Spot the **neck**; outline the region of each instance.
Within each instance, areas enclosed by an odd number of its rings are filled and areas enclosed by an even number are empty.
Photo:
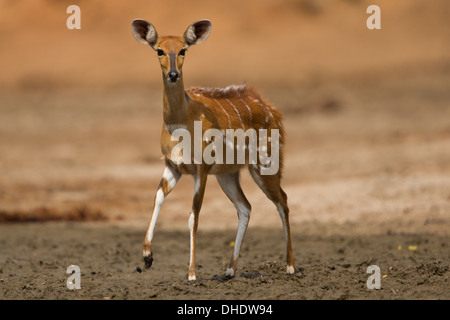
[[[186,101],[184,87],[183,79],[181,75],[177,82],[173,83],[168,81],[166,77],[165,78],[163,74],[164,91],[163,100],[163,110],[164,122],[167,124],[178,124],[183,122],[186,112]]]

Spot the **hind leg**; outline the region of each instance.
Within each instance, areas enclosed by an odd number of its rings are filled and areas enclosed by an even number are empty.
[[[237,269],[237,264],[242,243],[248,224],[251,210],[251,206],[244,194],[240,186],[239,179],[239,172],[235,173],[216,175],[217,180],[224,192],[233,203],[237,211],[239,221],[238,224],[238,228],[235,243],[231,259],[226,274],[227,277],[234,277]]]
[[[249,170],[252,177],[257,184],[266,195],[275,205],[281,219],[285,236],[287,255],[287,273],[292,275],[295,271],[295,264],[290,231],[289,214],[289,209],[287,203],[287,196],[280,186],[280,174],[278,173],[274,175],[261,175],[259,171],[255,167],[249,166]]]

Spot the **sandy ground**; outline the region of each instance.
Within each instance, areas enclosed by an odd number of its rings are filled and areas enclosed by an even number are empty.
[[[232,249],[229,244],[234,238],[234,231],[200,231],[198,238],[199,279],[194,282],[187,281],[187,271],[189,258],[188,247],[189,231],[158,231],[155,245],[153,268],[147,270],[142,266],[140,241],[145,230],[142,226],[120,225],[112,223],[78,224],[62,223],[15,225],[1,228],[2,234],[1,243],[4,248],[0,257],[1,269],[1,299],[204,299],[208,300],[249,299],[257,300],[282,299],[449,299],[448,286],[448,236],[390,233],[367,235],[356,234],[348,229],[340,235],[327,235],[326,228],[311,223],[296,228],[293,236],[294,250],[298,263],[296,275],[285,275],[283,234],[273,229],[250,228],[246,236],[237,276],[231,280],[225,280],[223,276]],[[67,289],[66,283],[68,276],[66,269],[73,263],[81,268],[81,289],[73,291]],[[379,265],[381,273],[381,290],[368,290],[366,283],[370,274],[366,273],[368,265]],[[413,251],[407,248],[412,245],[418,248]]]
[[[252,215],[242,249],[236,278],[227,281],[223,277],[231,253],[237,225],[236,211],[213,177],[209,178],[199,226],[197,256],[199,280],[188,283],[189,233],[187,225],[193,194],[193,180],[184,176],[164,204],[153,241],[154,262],[150,271],[143,268],[142,245],[152,209],[154,195],[163,171],[159,142],[162,119],[160,71],[152,54],[137,45],[128,28],[132,18],[151,16],[151,3],[141,8],[83,3],[83,29],[78,33],[67,33],[64,14],[59,16],[61,3],[52,2],[43,9],[35,2],[0,2],[1,65],[0,90],[0,299],[385,299],[449,299],[450,227],[450,66],[445,39],[448,3],[440,0],[434,7],[425,6],[419,1],[397,2],[380,1],[384,19],[382,33],[366,33],[363,1],[291,1],[275,10],[274,2],[264,1],[255,9],[248,1],[239,11],[226,6],[199,7],[169,27],[165,18],[173,10],[179,14],[189,12],[186,4],[153,7],[160,11],[152,20],[163,30],[184,30],[195,18],[212,17],[215,34],[201,47],[191,49],[185,68],[187,85],[221,86],[246,81],[259,87],[261,93],[284,113],[287,138],[283,188],[289,197],[296,274],[285,275],[284,235],[276,209],[244,171],[241,185],[252,206]],[[81,270],[81,290],[71,291],[66,288],[66,268],[77,264]],[[381,290],[369,290],[366,285],[368,265],[379,265],[381,274]],[[27,28],[19,28],[19,15],[34,23],[32,38]],[[266,43],[277,37],[289,50]]]
[[[253,206],[249,230],[244,241],[237,277],[229,282],[221,278],[231,253],[237,221],[234,209],[214,179],[210,179],[201,215],[198,247],[199,281],[190,284],[186,279],[189,256],[189,237],[187,223],[192,193],[192,178],[184,177],[165,203],[159,219],[154,242],[155,261],[152,269],[138,272],[137,267],[144,269],[141,257],[141,248],[162,166],[157,145],[160,109],[148,106],[148,101],[158,100],[158,93],[139,91],[52,94],[39,92],[22,97],[19,104],[12,94],[2,96],[2,106],[10,106],[8,119],[2,117],[2,149],[1,216],[4,223],[0,227],[0,297],[4,299],[149,299],[444,299],[448,299],[450,202],[450,139],[447,75],[435,70],[425,78],[412,76],[375,84],[341,84],[337,95],[332,87],[317,87],[303,109],[293,110],[285,102],[286,127],[289,134],[287,163],[283,185],[289,197],[294,249],[297,263],[295,276],[285,275],[284,240],[280,221],[275,209],[250,179],[248,173],[243,173],[243,188]],[[66,288],[66,268],[72,264],[80,266],[82,273],[82,289],[73,293]],[[381,290],[367,290],[367,265],[379,265],[383,277]],[[75,222],[33,222],[18,224],[13,221],[39,220],[40,213],[43,219],[71,219]],[[274,92],[273,97],[281,104],[287,93]],[[34,102],[44,107],[35,109]]]

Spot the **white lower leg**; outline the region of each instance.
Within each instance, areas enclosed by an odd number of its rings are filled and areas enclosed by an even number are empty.
[[[165,198],[162,190],[158,189],[155,200],[154,210],[151,219],[149,227],[147,231],[145,242],[148,244],[151,244],[153,237],[154,233],[154,229],[157,221],[160,210]],[[143,254],[144,258],[152,254],[151,253],[150,248],[145,248],[144,246]]]
[[[145,244],[149,245],[152,241],[154,233],[154,230],[162,204],[163,203],[165,198],[162,190],[158,189],[155,199],[154,208],[149,226],[146,236],[145,240]],[[151,254],[150,249],[151,248],[146,248],[146,246],[144,246],[143,254],[144,256],[145,257]]]
[[[193,212],[190,213],[190,214],[188,223],[190,232],[190,262],[188,280],[196,280],[196,276],[195,272],[191,275],[192,270],[195,270],[195,260],[194,253],[195,255],[194,242],[194,233],[195,217]]]

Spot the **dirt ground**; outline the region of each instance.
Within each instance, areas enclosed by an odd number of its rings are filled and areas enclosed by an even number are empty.
[[[250,299],[255,300],[284,299],[448,299],[448,237],[437,235],[387,233],[360,235],[347,231],[353,227],[338,227],[343,233],[339,235],[328,235],[325,227],[310,223],[295,228],[293,239],[298,266],[295,275],[285,275],[283,234],[273,229],[250,228],[246,236],[237,276],[231,280],[225,280],[224,273],[232,249],[229,244],[234,238],[234,231],[200,231],[198,238],[199,279],[194,282],[187,281],[187,271],[189,258],[188,231],[159,231],[156,238],[153,268],[145,270],[140,256],[143,227],[111,223],[49,223],[44,225],[34,224],[3,226],[1,242],[3,248],[1,258],[1,299],[166,299],[207,300]],[[67,277],[66,270],[73,263],[81,268],[81,289],[72,291],[66,288]],[[379,265],[381,273],[381,290],[368,290],[366,283],[370,274],[366,273],[368,265]],[[410,245],[417,246],[416,251],[407,250]]]
[[[0,194],[3,223],[0,227],[0,298],[5,299],[388,299],[448,299],[449,256],[450,160],[449,93],[441,74],[431,74],[426,81],[412,77],[394,83],[366,86],[359,84],[339,91],[351,92],[351,98],[335,97],[337,106],[330,110],[324,105],[298,112],[286,108],[286,125],[290,138],[284,185],[290,201],[294,251],[297,263],[295,276],[285,275],[284,240],[280,221],[274,207],[255,186],[247,173],[243,173],[243,188],[253,206],[252,216],[241,254],[238,273],[235,279],[225,282],[222,277],[231,253],[237,221],[231,202],[221,192],[215,179],[210,179],[200,220],[198,246],[199,282],[187,282],[187,266],[189,258],[189,237],[187,223],[192,191],[192,179],[184,177],[166,201],[159,219],[154,241],[155,260],[152,269],[138,272],[137,267],[144,269],[141,257],[141,245],[149,219],[154,193],[163,169],[156,145],[159,118],[145,103],[147,92],[121,92],[110,95],[111,101],[94,103],[95,95],[77,98],[77,109],[67,107],[74,103],[69,93],[62,95],[36,93],[26,98],[46,106],[36,110],[28,100],[9,110],[10,119],[2,118],[2,131],[17,132],[13,137],[2,134],[3,175]],[[81,267],[82,289],[72,293],[66,287],[66,268],[73,264]],[[380,291],[366,288],[367,265],[379,265],[382,275]],[[39,220],[40,213],[43,220],[72,220],[72,222],[14,222]],[[128,96],[137,97],[137,103],[129,103]],[[363,109],[356,107],[370,96]],[[433,91],[433,104],[429,103],[429,90]],[[36,123],[27,132],[27,121]],[[108,117],[104,118],[103,109],[108,109]]]
[[[49,28],[56,20],[52,7],[42,9],[49,17],[35,28],[50,37],[35,49],[40,62],[28,60],[21,40],[25,32],[19,28],[9,50],[0,51],[3,71],[0,82],[0,299],[278,299],[282,300],[325,299],[449,299],[450,234],[450,59],[433,15],[439,8],[424,9],[417,0],[395,6],[383,1],[384,33],[372,39],[376,45],[363,41],[367,30],[352,30],[352,23],[360,24],[354,14],[367,3],[363,1],[344,1],[332,8],[308,6],[326,2],[301,0],[303,10],[285,7],[273,12],[271,1],[263,1],[263,9],[251,11],[250,4],[238,14],[220,6],[200,11],[218,21],[217,33],[205,56],[198,46],[185,58],[187,85],[225,85],[246,79],[284,113],[287,136],[286,159],[282,185],[288,195],[296,266],[295,275],[285,275],[284,235],[276,209],[244,171],[241,185],[253,209],[243,245],[235,279],[227,280],[223,278],[231,253],[238,221],[234,208],[213,177],[209,179],[200,218],[197,249],[198,281],[188,282],[189,242],[188,220],[193,194],[193,180],[184,176],[163,205],[153,241],[154,259],[152,268],[146,271],[142,259],[142,244],[150,218],[155,192],[163,171],[159,142],[162,114],[162,86],[156,58],[135,43],[129,31],[129,17],[146,17],[130,9],[106,8],[100,24],[90,30],[95,18],[86,13],[86,28],[73,40],[85,42],[71,57],[80,54],[74,68],[55,51],[59,45],[66,54],[70,47],[50,41],[57,35],[69,42],[71,35]],[[286,28],[297,18],[308,31],[293,31],[301,41],[293,43],[286,57],[298,73],[286,75],[273,47],[259,57],[250,59],[258,44],[266,43],[258,28],[271,11],[275,30],[260,26],[271,35]],[[119,47],[106,50],[104,44],[94,44],[102,30],[109,28],[105,15],[120,16],[122,11],[127,29],[115,35],[126,48],[126,56]],[[81,290],[68,290],[66,269],[72,264],[81,268]],[[369,265],[380,266],[381,290],[371,290],[366,286]],[[244,52],[238,59],[228,34],[243,26],[248,29],[253,43],[244,34],[234,37]],[[239,60],[237,68],[215,63],[209,54]],[[14,19],[4,16],[0,34],[7,38]],[[336,13],[352,12],[339,28],[332,27]],[[11,4],[11,12],[32,12],[37,8]],[[414,29],[410,18],[419,11],[423,29]],[[225,25],[228,13],[241,23]],[[244,23],[243,12],[254,12]],[[73,71],[64,82],[62,74]],[[326,59],[328,52],[334,52],[333,59]],[[222,47],[218,39],[228,39]],[[297,62],[297,52],[305,53]],[[286,31],[283,39],[294,36]],[[217,68],[218,74],[205,72]],[[42,48],[52,48],[47,55]]]

